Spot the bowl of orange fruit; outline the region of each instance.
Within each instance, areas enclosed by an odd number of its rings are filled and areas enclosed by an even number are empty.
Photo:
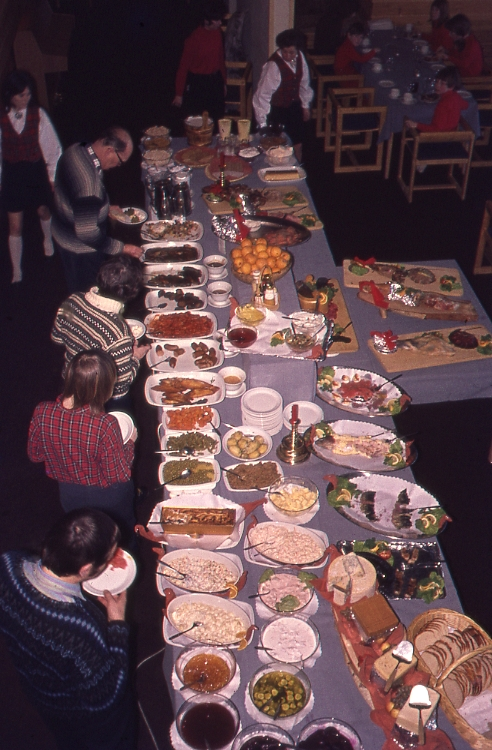
[[[258,270],[264,273],[270,271],[274,281],[283,277],[290,269],[294,261],[291,253],[276,245],[269,245],[266,239],[262,238],[255,239],[245,238],[231,252],[231,265],[234,276],[243,282],[251,284],[254,280],[253,271]]]

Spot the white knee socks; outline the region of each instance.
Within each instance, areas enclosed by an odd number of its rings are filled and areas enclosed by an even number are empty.
[[[22,237],[10,235],[8,240],[9,248],[13,271],[12,283],[16,283],[22,281],[22,275],[21,264],[23,244]]]
[[[51,228],[51,217],[46,220],[40,220],[41,226],[43,232],[44,238],[44,252],[45,256],[52,256],[54,253],[54,249],[52,241]]]

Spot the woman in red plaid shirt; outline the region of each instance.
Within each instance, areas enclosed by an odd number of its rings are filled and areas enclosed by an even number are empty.
[[[66,512],[83,507],[98,508],[108,513],[121,525],[123,530],[131,533],[135,524],[133,503],[134,493],[131,471],[134,454],[135,431],[124,445],[117,417],[104,412],[104,405],[111,397],[116,379],[116,367],[111,356],[100,350],[90,350],[78,354],[68,363],[63,394],[53,402],[48,401],[40,403],[36,408],[30,425],[28,443],[28,455],[33,462],[45,462],[46,474],[59,482],[61,505]]]

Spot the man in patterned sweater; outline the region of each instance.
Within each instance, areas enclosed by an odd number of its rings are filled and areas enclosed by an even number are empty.
[[[112,399],[119,400],[126,396],[139,368],[139,360],[143,358],[150,348],[149,344],[140,346],[134,341],[131,331],[122,314],[125,303],[137,296],[142,286],[142,264],[135,258],[125,255],[120,255],[107,261],[101,266],[96,280],[97,286],[86,293],[76,293],[71,295],[58,310],[51,334],[52,341],[65,346],[65,363],[67,364],[78,352],[93,349],[100,349],[109,353],[114,360],[117,370],[117,379]],[[114,408],[121,409],[123,401],[119,402]],[[125,403],[125,408],[130,408],[129,404]]]
[[[0,627],[25,691],[53,733],[59,750],[134,750],[136,746],[134,704],[129,690],[128,671],[128,647],[129,628],[125,622],[126,592],[114,596],[106,590],[99,601],[106,611],[106,617],[99,607],[85,598],[80,584],[95,577],[105,570],[118,549],[119,529],[103,511],[83,509],[68,513],[52,527],[44,541],[41,558],[18,552],[6,553],[0,557]]]
[[[105,231],[110,205],[103,181],[103,171],[121,166],[131,157],[133,146],[130,134],[122,128],[111,127],[92,143],[80,143],[69,146],[58,162],[55,180],[55,211],[52,222],[52,235],[62,259],[69,292],[85,291],[93,285],[99,268],[107,255],[115,255],[123,252],[138,258],[142,255],[142,248],[110,238]]]

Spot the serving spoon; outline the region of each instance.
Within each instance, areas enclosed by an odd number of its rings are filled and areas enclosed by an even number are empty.
[[[190,631],[196,627],[201,626],[203,623],[199,621],[195,621],[192,625],[192,626],[187,629],[183,631],[181,631],[169,637],[168,641],[169,640],[171,641]]]

